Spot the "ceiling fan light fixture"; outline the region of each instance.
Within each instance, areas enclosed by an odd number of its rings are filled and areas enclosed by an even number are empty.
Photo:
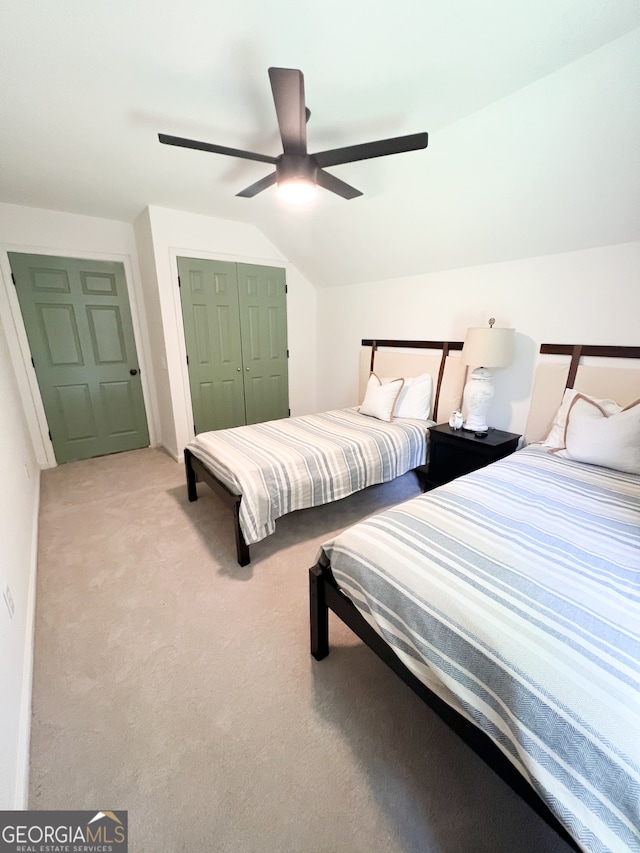
[[[307,155],[283,154],[279,159],[276,165],[277,185],[277,195],[289,203],[298,204],[309,203],[317,194],[316,178],[318,170],[312,158]]]
[[[315,183],[307,178],[288,178],[278,182],[277,192],[278,196],[288,203],[297,204],[304,204],[313,200],[317,194],[317,188]]]

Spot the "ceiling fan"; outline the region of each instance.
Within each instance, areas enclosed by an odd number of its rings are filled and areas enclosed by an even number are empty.
[[[251,198],[277,182],[279,193],[296,195],[305,200],[315,194],[316,184],[346,199],[350,199],[363,195],[360,191],[325,171],[326,167],[425,148],[428,143],[428,133],[420,133],[344,147],[311,154],[307,150],[306,125],[311,113],[305,105],[304,80],[301,70],[270,67],[268,71],[283,149],[283,153],[277,157],[164,134],[158,134],[160,143],[222,154],[275,165],[275,171],[238,193],[239,197]]]

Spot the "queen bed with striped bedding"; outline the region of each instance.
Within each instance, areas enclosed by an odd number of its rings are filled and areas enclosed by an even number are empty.
[[[328,608],[334,611],[499,771],[576,849],[592,853],[640,851],[640,475],[563,458],[540,444],[532,444],[509,457],[355,525],[323,545],[317,564],[310,570],[312,654],[319,660],[328,654]]]

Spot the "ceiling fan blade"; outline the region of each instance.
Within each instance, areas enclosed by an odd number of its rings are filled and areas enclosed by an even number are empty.
[[[318,169],[316,177],[316,183],[326,189],[346,199],[351,199],[363,195],[362,192],[349,185],[337,178],[333,175],[322,170]]]
[[[419,149],[426,148],[428,143],[428,133],[420,133],[346,147],[325,151],[312,155],[320,168],[372,158],[406,152]]]
[[[301,71],[295,69],[277,68],[272,67],[268,70],[284,154],[306,155],[307,151],[306,127],[307,113],[305,105],[304,84],[304,79]]]
[[[237,157],[250,160],[274,164],[276,163],[277,158],[272,156],[242,150],[168,135],[159,133],[158,136],[160,142],[164,144],[221,154]]]
[[[251,198],[276,183],[277,179],[277,175],[275,172],[260,180],[236,194],[239,197]]]

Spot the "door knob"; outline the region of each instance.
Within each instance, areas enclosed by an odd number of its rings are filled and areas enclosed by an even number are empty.
[[[241,368],[239,367],[237,367],[237,371],[240,372],[241,370]]]
[[[138,371],[135,369],[130,369],[129,373],[133,376],[137,375]]]

